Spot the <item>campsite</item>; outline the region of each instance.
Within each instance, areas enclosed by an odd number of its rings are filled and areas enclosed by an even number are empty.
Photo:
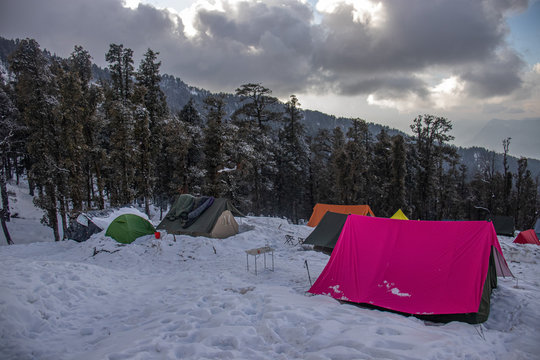
[[[48,230],[39,223],[39,213],[24,190],[12,187],[18,199],[14,206],[21,217],[11,219],[10,228],[18,244],[0,247],[1,276],[0,281],[0,337],[3,359],[368,359],[537,359],[540,349],[537,335],[540,327],[539,245],[513,243],[514,237],[502,236],[497,237],[509,267],[515,277],[499,277],[498,287],[492,291],[489,319],[474,325],[459,321],[437,323],[378,309],[360,307],[325,296],[309,294],[310,280],[306,267],[307,262],[312,282],[316,281],[328,262],[329,256],[297,241],[308,236],[314,229],[306,225],[294,225],[283,219],[266,217],[236,217],[240,232],[225,239],[164,234],[159,240],[152,234],[142,236],[130,244],[119,243],[101,231],[82,242],[68,241],[54,242]],[[245,250],[267,245],[275,249],[275,270],[263,269],[262,258],[258,258],[259,274],[247,270]],[[103,227],[124,212],[135,213],[134,208],[126,208],[101,219]],[[150,220],[155,226],[160,222],[157,211]],[[286,243],[286,235],[295,240],[294,244]]]
[[[334,0],[125,0],[76,1],[2,0],[0,4],[0,275],[0,360],[168,360],[172,359],[365,360],[540,360],[540,137],[540,0],[424,1]]]

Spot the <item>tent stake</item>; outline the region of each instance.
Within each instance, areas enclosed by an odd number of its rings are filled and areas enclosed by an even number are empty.
[[[305,262],[305,266],[307,270],[309,280],[310,284],[310,288],[312,285],[312,283],[309,271],[308,263],[306,259]]]

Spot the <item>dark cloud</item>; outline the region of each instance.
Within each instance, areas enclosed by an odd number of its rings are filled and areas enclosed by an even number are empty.
[[[428,93],[426,90],[427,84],[419,78],[405,74],[401,75],[396,74],[394,75],[381,75],[373,77],[367,77],[356,80],[352,78],[340,81],[342,84],[340,89],[342,94],[371,93],[377,93],[379,97],[388,98],[399,98],[409,94],[413,93],[422,98],[427,97]]]
[[[461,78],[466,81],[468,92],[472,95],[479,98],[486,98],[509,94],[522,87],[523,82],[519,74],[526,64],[516,54],[510,51],[503,51],[502,54],[496,54],[491,58],[480,64],[473,65],[462,74]]]
[[[206,10],[199,12],[194,25],[200,33],[187,45],[193,49],[182,61],[187,61],[186,65],[196,71],[189,76],[195,76],[200,79],[211,79],[216,85],[234,87],[246,82],[261,82],[280,93],[290,92],[305,87],[312,68],[310,59],[313,51],[310,23],[312,19],[310,8],[293,0],[279,3],[289,5],[282,6],[265,3],[246,2],[222,12]]]
[[[249,1],[231,4],[224,1],[224,12],[200,9],[193,25],[199,31],[196,37],[185,37],[181,20],[168,12],[141,5],[136,9],[124,8],[120,0],[3,0],[0,6],[0,35],[10,38],[35,37],[43,47],[67,56],[77,43],[90,51],[97,63],[104,64],[104,55],[110,43],[121,43],[133,49],[139,58],[149,47],[159,52],[163,71],[177,75],[189,83],[215,90],[230,91],[245,82],[262,82],[279,96],[310,89],[329,90],[348,95],[375,93],[380,96],[396,98],[414,93],[421,98],[429,96],[429,85],[417,75],[433,69],[460,77],[466,84],[466,90],[473,96],[483,98],[511,93],[521,86],[520,72],[524,62],[505,45],[506,28],[505,19],[507,11],[525,9],[528,1],[494,0],[475,1],[465,0],[442,0],[436,1],[414,0],[388,0],[383,2],[384,21],[380,25],[375,18],[364,17],[364,22],[354,21],[352,5],[341,5],[334,12],[321,14],[315,23],[312,5],[293,0]]]
[[[105,55],[110,43],[121,43],[133,49],[136,54],[142,55],[148,47],[161,46],[181,46],[182,40],[174,30],[175,24],[167,12],[160,11],[150,6],[141,5],[137,10],[124,9],[120,0],[94,0],[90,1],[74,0],[50,0],[46,1],[34,0],[10,0],[2,2],[0,14],[0,35],[10,38],[34,37],[41,46],[64,56],[68,55],[76,44],[85,47],[92,55],[96,63],[105,64]]]
[[[504,44],[507,29],[504,22],[504,11],[522,6],[524,2],[498,1],[471,1],[467,0],[433,1],[414,0],[404,1],[395,0],[384,2],[385,18],[380,26],[370,26],[353,20],[352,7],[344,5],[338,11],[325,16],[321,25],[327,32],[327,36],[316,48],[316,57],[317,65],[341,75],[343,79],[364,74],[368,79],[365,87],[357,86],[345,86],[341,89],[348,94],[367,93],[373,91],[375,77],[379,73],[380,85],[384,87],[390,74],[395,74],[397,79],[403,71],[420,72],[434,66],[450,69],[464,65],[489,63],[500,46]],[[505,77],[512,81],[506,86],[493,89],[494,93],[514,90],[517,82],[519,67],[512,66],[501,73],[499,66],[496,72],[499,78]],[[487,88],[480,91],[479,87],[489,87],[493,81],[486,76],[471,74],[463,78],[474,81],[473,94],[483,95],[488,94]]]

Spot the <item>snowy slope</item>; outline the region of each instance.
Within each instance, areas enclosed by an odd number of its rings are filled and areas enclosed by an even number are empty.
[[[540,285],[538,280],[540,251],[538,246],[513,244],[510,237],[499,237],[509,266],[518,279],[499,279],[499,287],[493,292],[490,319],[481,326],[455,322],[443,325],[429,324],[415,318],[343,304],[325,296],[310,296],[305,293],[310,286],[304,260],[308,261],[312,281],[320,274],[329,257],[324,254],[285,244],[285,236],[306,237],[312,228],[292,225],[281,219],[257,217],[239,218],[241,233],[228,239],[214,239],[167,235],[159,240],[146,236],[129,245],[122,245],[100,233],[83,243],[47,241],[48,231],[32,243],[0,247],[0,359],[303,359],[538,359],[540,352]],[[250,273],[246,269],[246,249],[269,245],[275,248],[275,271],[262,270],[263,258],[258,259],[259,275],[253,273],[253,258],[250,256]],[[24,231],[9,223],[14,240],[21,238]]]

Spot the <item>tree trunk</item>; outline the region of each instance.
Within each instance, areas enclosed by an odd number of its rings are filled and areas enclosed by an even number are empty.
[[[49,203],[48,205],[47,214],[49,221],[49,227],[53,228],[54,240],[56,241],[60,241],[58,222],[57,213],[57,197],[55,191],[54,185],[50,184],[46,184],[46,195],[49,199],[48,198]]]
[[[103,180],[101,174],[100,168],[98,163],[96,160],[95,164],[96,174],[96,179],[98,191],[97,200],[99,209],[102,210],[104,209],[103,188],[104,190]]]
[[[7,191],[7,183],[6,178],[4,173],[0,173],[0,198],[2,206],[0,210],[0,216],[2,220],[9,221],[10,219],[9,198]]]
[[[66,202],[64,197],[63,196],[60,200],[60,213],[61,217],[63,234],[62,236],[62,240],[65,240],[66,238],[67,228],[68,228],[67,219]]]
[[[90,170],[90,165],[88,162],[85,167],[86,167],[85,171],[86,177],[86,197],[87,209],[92,207],[92,200],[93,196],[92,191],[92,174]]]
[[[4,173],[0,173],[0,188],[2,207],[0,210],[0,219],[2,228],[8,245],[14,244],[9,233],[6,222],[10,220],[9,199],[7,191],[6,178]]]
[[[9,233],[6,222],[3,216],[2,216],[0,220],[4,235],[6,239],[8,245],[13,245],[14,243]]]

